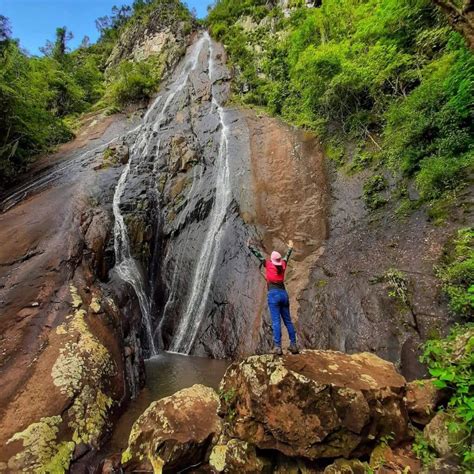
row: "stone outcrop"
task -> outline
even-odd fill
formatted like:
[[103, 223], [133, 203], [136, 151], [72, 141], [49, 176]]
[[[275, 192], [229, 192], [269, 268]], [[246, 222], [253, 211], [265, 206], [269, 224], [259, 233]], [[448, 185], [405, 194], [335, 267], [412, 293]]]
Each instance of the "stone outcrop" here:
[[162, 73], [170, 73], [184, 52], [194, 25], [190, 15], [183, 8], [179, 1], [173, 1], [157, 4], [155, 10], [149, 14], [145, 20], [134, 21], [126, 27], [107, 60], [107, 72], [109, 73], [123, 60], [133, 60], [139, 62], [154, 58], [158, 59]]
[[376, 447], [371, 454], [369, 466], [376, 474], [394, 474], [409, 470], [410, 473], [416, 473], [420, 471], [421, 463], [414, 454], [409, 443], [393, 448], [383, 442]]
[[434, 386], [432, 378], [431, 380], [417, 380], [407, 384], [406, 404], [409, 416], [412, 421], [417, 424], [422, 425], [428, 424], [435, 415], [440, 403], [446, 400], [447, 396], [446, 392], [438, 389]]
[[456, 446], [466, 438], [466, 434], [463, 430], [455, 431], [449, 429], [449, 422], [453, 420], [453, 414], [448, 412], [439, 412], [423, 430], [423, 435], [429, 446], [435, 450], [440, 457], [456, 457]]
[[405, 380], [397, 372], [392, 364], [368, 353], [350, 355], [329, 351], [305, 351], [301, 355], [280, 357], [272, 356], [253, 356], [229, 368], [221, 384], [220, 414], [224, 421], [224, 437], [230, 440], [235, 438], [260, 448], [276, 450], [288, 456], [312, 459], [356, 456], [369, 453], [374, 447], [374, 440], [386, 435], [392, 436], [394, 444], [407, 438], [407, 414], [403, 399], [405, 392]]
[[222, 380], [218, 397], [211, 389], [198, 385], [182, 391], [152, 404], [134, 425], [127, 450], [122, 454], [122, 465], [116, 465], [116, 469], [123, 468], [127, 472], [139, 469], [172, 472], [197, 464], [201, 466], [197, 472], [267, 474], [309, 473], [313, 474], [364, 474], [371, 471], [380, 474], [394, 474], [408, 470], [413, 473], [420, 472], [420, 462], [413, 453], [408, 425], [405, 392], [407, 384], [392, 364], [368, 353], [350, 355], [329, 351], [305, 351], [300, 354], [281, 357], [271, 355], [253, 356], [230, 366]]
[[129, 440], [129, 446], [122, 456], [122, 461], [127, 469], [153, 469], [155, 473], [159, 473], [163, 470], [170, 472], [175, 472], [203, 461], [212, 438], [220, 432], [220, 420], [217, 413], [219, 399], [215, 391], [210, 388], [200, 385], [195, 385], [190, 388], [182, 390], [173, 395], [153, 403], [134, 424]]

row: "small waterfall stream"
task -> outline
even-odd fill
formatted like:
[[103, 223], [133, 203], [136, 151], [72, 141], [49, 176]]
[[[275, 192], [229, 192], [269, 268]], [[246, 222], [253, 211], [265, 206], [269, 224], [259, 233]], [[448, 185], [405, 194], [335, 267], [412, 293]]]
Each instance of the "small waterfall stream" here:
[[116, 270], [119, 276], [133, 287], [138, 299], [149, 346], [150, 352], [153, 355], [157, 354], [153, 336], [151, 312], [151, 303], [148, 297], [142, 275], [136, 261], [131, 254], [130, 243], [124, 218], [120, 208], [120, 201], [123, 195], [128, 175], [130, 171], [131, 158], [125, 167], [117, 185], [113, 200], [113, 211], [115, 219], [114, 236], [114, 247], [116, 259]]
[[[207, 232], [195, 267], [190, 294], [176, 334], [171, 346], [171, 351], [189, 354], [192, 349], [200, 327], [205, 317], [205, 312], [208, 301], [209, 290], [213, 281], [219, 255], [220, 242], [225, 230], [225, 218], [232, 196], [228, 158], [228, 138], [229, 128], [225, 121], [225, 111], [212, 94], [212, 107], [218, 113], [221, 130], [219, 151], [216, 161], [217, 174], [215, 186], [215, 199]], [[211, 84], [213, 88], [214, 71], [213, 50], [212, 43], [209, 38], [209, 77]]]
[[[167, 91], [157, 97], [144, 116], [143, 124], [138, 131], [133, 145], [130, 150], [130, 158], [121, 175], [114, 194], [113, 203], [113, 213], [115, 218], [114, 235], [114, 246], [116, 261], [115, 269], [120, 278], [132, 286], [138, 299], [150, 353], [151, 356], [156, 355], [157, 351], [154, 335], [152, 307], [152, 302], [149, 296], [148, 287], [138, 263], [132, 254], [131, 245], [121, 205], [128, 182], [132, 164], [138, 167], [142, 158], [147, 156], [150, 148], [156, 142], [153, 138], [162, 125], [166, 118], [165, 114], [175, 98], [184, 88], [189, 78], [190, 73], [195, 70], [203, 46], [208, 44], [211, 39], [205, 34], [192, 48], [190, 55], [177, 79], [167, 87]], [[158, 139], [157, 149], [159, 154], [160, 147]], [[155, 161], [160, 157], [155, 156]], [[164, 102], [162, 107], [159, 106]]]

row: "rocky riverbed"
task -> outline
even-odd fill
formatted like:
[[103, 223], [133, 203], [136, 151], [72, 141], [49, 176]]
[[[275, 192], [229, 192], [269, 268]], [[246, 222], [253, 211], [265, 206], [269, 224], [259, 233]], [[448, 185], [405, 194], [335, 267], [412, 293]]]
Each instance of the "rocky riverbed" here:
[[421, 468], [409, 446], [414, 432], [408, 421], [420, 427], [426, 426], [425, 433], [437, 432], [429, 441], [444, 456], [439, 444], [444, 435], [437, 427], [440, 423], [434, 411], [445, 397], [426, 381], [423, 390], [419, 389], [421, 382], [409, 384], [393, 365], [370, 353], [347, 354], [331, 351], [305, 351], [300, 355], [276, 356], [253, 356], [230, 366], [221, 382], [219, 393], [202, 385], [195, 385], [151, 404], [133, 426], [127, 450], [103, 463], [105, 472], [124, 470], [128, 472], [177, 472], [182, 470], [198, 473], [349, 473], [375, 473], [420, 472]]

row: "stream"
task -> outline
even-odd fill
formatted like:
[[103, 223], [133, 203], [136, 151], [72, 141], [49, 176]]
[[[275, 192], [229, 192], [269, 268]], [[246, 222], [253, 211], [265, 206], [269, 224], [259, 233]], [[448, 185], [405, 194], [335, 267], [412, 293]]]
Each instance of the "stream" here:
[[104, 449], [106, 454], [121, 452], [127, 447], [128, 438], [133, 424], [152, 402], [171, 395], [182, 389], [190, 387], [195, 384], [202, 384], [218, 390], [220, 382], [230, 362], [226, 360], [218, 360], [166, 352], [162, 352], [145, 361], [146, 373], [146, 384], [135, 399], [131, 401], [128, 407], [115, 426], [112, 436], [108, 444]]

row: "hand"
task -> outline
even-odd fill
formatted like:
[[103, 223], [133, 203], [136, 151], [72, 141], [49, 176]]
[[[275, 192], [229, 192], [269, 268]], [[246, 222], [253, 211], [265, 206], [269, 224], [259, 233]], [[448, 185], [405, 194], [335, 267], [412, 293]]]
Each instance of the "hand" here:
[[251, 245], [251, 241], [250, 236], [247, 240], [246, 245], [247, 243], [247, 247], [249, 247]]
[[292, 249], [294, 248], [294, 244], [292, 240], [289, 240], [288, 245], [289, 248]]

